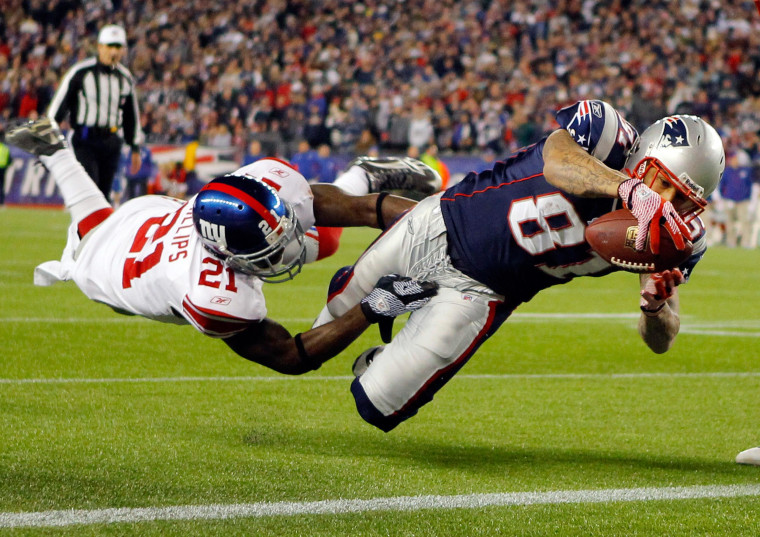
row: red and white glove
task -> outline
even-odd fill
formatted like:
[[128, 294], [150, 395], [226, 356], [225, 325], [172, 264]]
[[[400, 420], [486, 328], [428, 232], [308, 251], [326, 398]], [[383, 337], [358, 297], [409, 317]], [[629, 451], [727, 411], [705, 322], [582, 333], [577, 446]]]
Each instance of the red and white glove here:
[[635, 245], [636, 250], [641, 251], [645, 248], [647, 235], [650, 239], [650, 246], [652, 253], [658, 254], [660, 250], [660, 221], [664, 216], [666, 228], [673, 239], [677, 249], [681, 250], [685, 248], [684, 236], [691, 240], [689, 229], [670, 202], [665, 200], [656, 192], [646, 185], [637, 176], [620, 183], [618, 193], [624, 205], [637, 218], [639, 227]]
[[679, 268], [649, 275], [649, 279], [641, 292], [640, 307], [643, 312], [648, 315], [656, 315], [661, 311], [667, 300], [673, 296], [675, 288], [685, 282], [685, 278]]

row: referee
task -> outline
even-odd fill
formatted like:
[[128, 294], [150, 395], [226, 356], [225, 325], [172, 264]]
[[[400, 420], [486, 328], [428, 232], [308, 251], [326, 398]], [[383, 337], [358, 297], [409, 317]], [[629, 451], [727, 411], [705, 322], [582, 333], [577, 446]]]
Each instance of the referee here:
[[73, 65], [62, 79], [47, 112], [48, 117], [59, 123], [68, 117], [73, 131], [70, 137], [70, 143], [78, 160], [108, 200], [119, 162], [122, 145], [125, 141], [131, 148], [131, 170], [139, 170], [141, 162], [139, 149], [145, 138], [140, 126], [136, 89], [131, 73], [120, 63], [127, 43], [125, 30], [119, 25], [107, 25], [102, 28], [98, 36], [97, 56], [88, 58]]

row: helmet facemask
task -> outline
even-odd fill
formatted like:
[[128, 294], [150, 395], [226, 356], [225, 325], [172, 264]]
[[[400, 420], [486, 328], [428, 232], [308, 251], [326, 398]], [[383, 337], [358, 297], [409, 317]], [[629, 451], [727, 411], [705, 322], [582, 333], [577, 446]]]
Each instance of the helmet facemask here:
[[664, 181], [673, 185], [678, 191], [688, 202], [681, 204], [673, 203], [676, 210], [686, 223], [688, 223], [704, 211], [708, 203], [704, 196], [704, 189], [692, 181], [685, 172], [681, 177], [675, 176], [661, 161], [654, 157], [646, 157], [638, 163], [635, 169], [635, 176], [642, 180], [649, 175], [650, 170], [654, 169], [656, 171], [649, 176], [648, 186], [652, 186], [659, 176]]

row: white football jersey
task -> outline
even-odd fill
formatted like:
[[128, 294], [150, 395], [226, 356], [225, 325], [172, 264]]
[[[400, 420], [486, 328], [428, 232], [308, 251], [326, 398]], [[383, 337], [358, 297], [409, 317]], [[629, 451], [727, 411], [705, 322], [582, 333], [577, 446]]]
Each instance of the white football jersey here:
[[[126, 202], [80, 242], [73, 223], [69, 233], [69, 241], [61, 261], [42, 264], [35, 273], [35, 283], [46, 284], [59, 280], [74, 280], [87, 297], [110, 306], [119, 311], [160, 321], [181, 324], [190, 323], [203, 333], [213, 337], [228, 337], [265, 318], [267, 311], [261, 281], [255, 276], [233, 271], [203, 246], [192, 220], [193, 198], [187, 202], [163, 196], [142, 196]], [[314, 223], [313, 194], [304, 177], [292, 168], [274, 159], [265, 159], [240, 169], [235, 173], [251, 175], [265, 181], [277, 190], [281, 198], [292, 205], [303, 225], [310, 226]]]
[[285, 162], [272, 158], [265, 158], [236, 170], [235, 175], [249, 175], [262, 181], [276, 190], [280, 198], [291, 204], [303, 231], [309, 230], [315, 223], [313, 203], [313, 194], [309, 185], [301, 173], [297, 171]]

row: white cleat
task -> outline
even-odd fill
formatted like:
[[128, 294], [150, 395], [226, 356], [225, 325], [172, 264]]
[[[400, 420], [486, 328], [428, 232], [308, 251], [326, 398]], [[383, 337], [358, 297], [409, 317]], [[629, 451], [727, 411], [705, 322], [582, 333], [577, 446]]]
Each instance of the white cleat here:
[[741, 452], [736, 456], [736, 463], [740, 464], [760, 466], [760, 447], [754, 447]]

